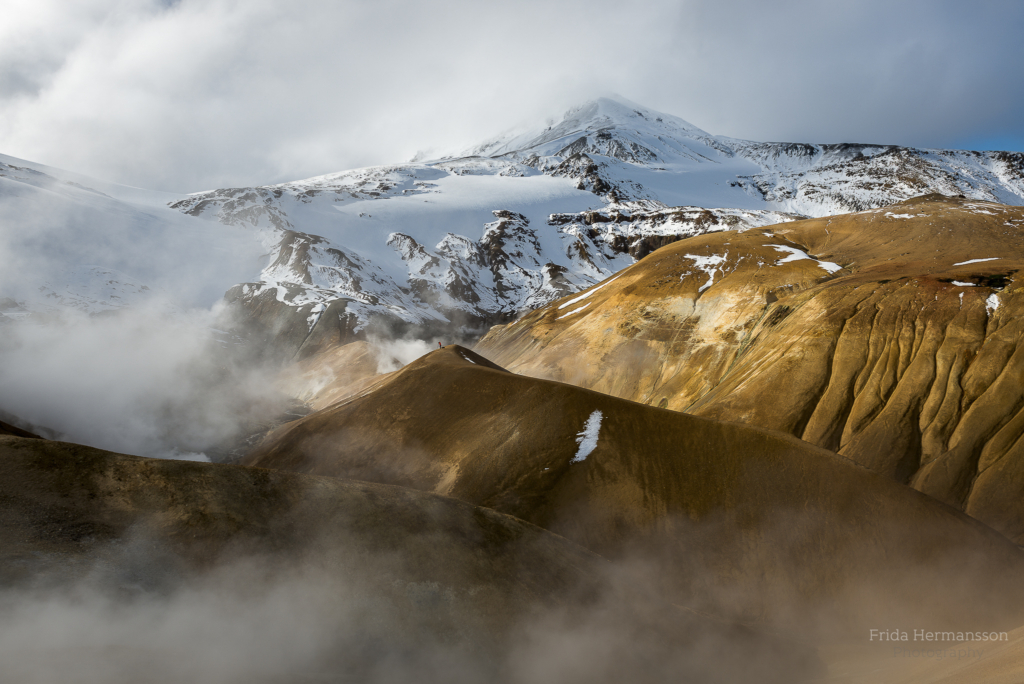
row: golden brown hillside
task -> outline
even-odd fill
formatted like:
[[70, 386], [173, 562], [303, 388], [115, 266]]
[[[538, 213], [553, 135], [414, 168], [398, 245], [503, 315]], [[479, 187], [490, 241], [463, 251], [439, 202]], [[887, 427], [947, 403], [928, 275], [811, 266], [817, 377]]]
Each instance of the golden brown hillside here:
[[572, 386], [511, 374], [469, 350], [453, 345], [420, 358], [363, 394], [278, 428], [247, 460], [254, 465], [400, 485], [440, 493], [520, 517], [612, 558], [644, 559], [658, 569], [656, 576], [672, 600], [705, 610], [736, 610], [747, 619], [782, 624], [814, 632], [893, 619], [991, 623], [1020, 608], [1024, 555], [1004, 538], [963, 514], [834, 454], [780, 433], [653, 408]]
[[968, 512], [1020, 543], [1024, 542], [1024, 393], [1023, 299], [1017, 273], [1024, 264], [1024, 212], [1022, 208], [932, 195], [861, 213], [695, 237], [665, 247], [588, 292], [536, 310], [511, 325], [495, 327], [477, 346], [479, 351], [515, 372], [560, 380], [656, 406], [788, 432]]
[[365, 341], [360, 340], [339, 346], [331, 347], [306, 357], [289, 366], [282, 372], [279, 387], [285, 393], [305, 403], [315, 411], [361, 391], [380, 379], [378, 358], [371, 346]]

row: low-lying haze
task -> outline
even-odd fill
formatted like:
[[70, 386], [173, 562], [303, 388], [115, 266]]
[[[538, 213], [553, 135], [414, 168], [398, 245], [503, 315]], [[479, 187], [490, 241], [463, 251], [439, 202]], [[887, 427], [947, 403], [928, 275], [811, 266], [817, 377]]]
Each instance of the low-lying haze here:
[[1018, 33], [1024, 22], [1024, 6], [1016, 2], [858, 2], [647, 2], [641, 8], [604, 0], [498, 4], [457, 1], [422, 3], [303, 0], [299, 3], [169, 0], [17, 0], [8, 4], [0, 34], [0, 131], [5, 153], [133, 185], [181, 191], [282, 181], [360, 166], [402, 161], [422, 150], [454, 151], [512, 127], [560, 115], [569, 105], [610, 91], [684, 118], [712, 133], [771, 141], [895, 143], [923, 147], [1022, 148], [1022, 51]]
[[99, 317], [69, 312], [45, 321], [8, 324], [0, 332], [0, 411], [20, 420], [26, 428], [44, 430], [46, 436], [141, 456], [208, 460], [210, 448], [227, 447], [263, 421], [274, 419], [288, 408], [288, 401], [273, 390], [274, 367], [253, 365], [233, 339], [215, 330], [218, 320], [216, 312], [199, 310], [185, 312], [156, 304], [146, 309], [131, 309]]

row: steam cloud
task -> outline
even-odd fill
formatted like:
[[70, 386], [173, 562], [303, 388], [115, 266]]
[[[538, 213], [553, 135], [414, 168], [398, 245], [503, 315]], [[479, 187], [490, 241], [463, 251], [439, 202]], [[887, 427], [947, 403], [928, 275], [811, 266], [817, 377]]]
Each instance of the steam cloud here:
[[[505, 4], [453, 0], [437, 3], [302, 0], [298, 3], [162, 0], [12, 1], [0, 26], [0, 134], [6, 153], [138, 186], [187, 191], [285, 181], [354, 167], [405, 160], [428, 145], [456, 152], [522, 122], [538, 123], [577, 102], [610, 91], [688, 120], [712, 133], [776, 141], [896, 143], [929, 147], [1023, 143], [1018, 115], [1021, 107], [1021, 3], [879, 2], [823, 3], [798, 0], [779, 6], [759, 2], [651, 1], [640, 12], [620, 2], [567, 0]], [[551, 37], [551, 28], [572, 26], [575, 35], [610, 41], [608, 27], [630, 25], [627, 50], [578, 50], [568, 36]], [[505, 50], [494, 50], [494, 27], [517, 39]], [[779, 98], [780, 84], [765, 73], [786, 73], [785, 98]], [[567, 50], [581, 59], [559, 58]]]
[[438, 339], [426, 340], [411, 338], [390, 339], [379, 336], [370, 336], [367, 341], [371, 346], [377, 358], [377, 373], [382, 374], [392, 372], [397, 370], [427, 353], [437, 348]]
[[71, 312], [42, 323], [20, 323], [7, 326], [0, 334], [0, 409], [36, 427], [54, 431], [59, 438], [124, 453], [155, 457], [204, 459], [203, 453], [237, 436], [240, 430], [285, 410], [286, 400], [270, 389], [274, 368], [248, 365], [240, 349], [228, 335], [216, 331], [216, 311], [177, 312], [158, 305], [97, 317]]
[[[677, 628], [687, 620], [667, 606], [656, 607], [623, 587], [646, 578], [625, 564], [607, 567], [608, 592], [578, 608], [527, 606], [504, 635], [473, 631], [473, 608], [446, 606], [452, 588], [402, 579], [399, 560], [385, 555], [360, 558], [359, 566], [344, 572], [323, 556], [304, 554], [292, 564], [259, 557], [235, 559], [197, 577], [172, 577], [159, 563], [173, 564], [136, 539], [110, 565], [97, 565], [86, 580], [40, 591], [22, 588], [0, 591], [0, 652], [5, 676], [25, 684], [45, 684], [66, 679], [71, 672], [80, 684], [203, 682], [358, 682], [362, 684], [451, 683], [539, 684], [690, 681], [725, 684], [737, 681], [796, 682], [817, 671], [809, 649], [775, 648], [774, 640], [751, 639], [745, 630]], [[737, 651], [742, 657], [721, 657]], [[383, 584], [371, 578], [389, 577]]]

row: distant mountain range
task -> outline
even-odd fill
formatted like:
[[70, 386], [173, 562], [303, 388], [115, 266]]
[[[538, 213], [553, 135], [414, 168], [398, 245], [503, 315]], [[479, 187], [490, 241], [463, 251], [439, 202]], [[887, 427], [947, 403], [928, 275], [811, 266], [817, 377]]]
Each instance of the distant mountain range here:
[[[0, 314], [7, 316], [63, 307], [99, 312], [142, 301], [158, 293], [185, 303], [213, 303], [224, 291], [250, 334], [292, 356], [357, 338], [376, 325], [428, 335], [474, 334], [606, 278], [666, 243], [710, 231], [758, 227], [791, 220], [886, 206], [921, 194], [938, 193], [1011, 204], [1024, 204], [1024, 153], [923, 150], [889, 145], [760, 143], [712, 135], [681, 119], [619, 99], [601, 98], [571, 109], [557, 125], [504, 135], [447, 158], [347, 171], [279, 185], [222, 189], [175, 197], [107, 184], [11, 158], [0, 158], [0, 194], [5, 222], [42, 215], [45, 226], [7, 249], [44, 261], [44, 267], [0, 281]], [[231, 227], [213, 229], [188, 217], [210, 220]]]

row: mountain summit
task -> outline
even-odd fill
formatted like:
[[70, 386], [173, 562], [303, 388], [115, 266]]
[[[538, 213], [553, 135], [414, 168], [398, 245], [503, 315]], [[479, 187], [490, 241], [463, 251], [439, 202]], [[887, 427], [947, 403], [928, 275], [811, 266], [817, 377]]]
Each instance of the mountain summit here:
[[720, 155], [733, 156], [731, 151], [706, 132], [680, 118], [648, 109], [620, 97], [603, 97], [583, 103], [568, 110], [561, 121], [553, 126], [495, 138], [464, 152], [461, 156], [511, 157], [517, 159], [536, 157], [567, 157], [577, 153], [595, 154], [635, 163], [667, 163], [679, 158], [695, 161], [709, 161]]

